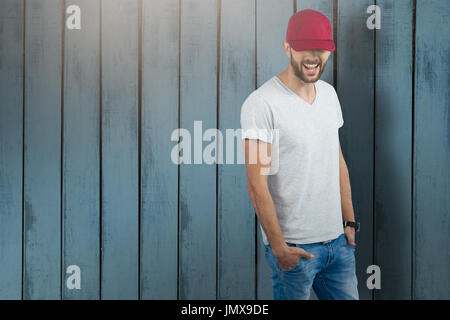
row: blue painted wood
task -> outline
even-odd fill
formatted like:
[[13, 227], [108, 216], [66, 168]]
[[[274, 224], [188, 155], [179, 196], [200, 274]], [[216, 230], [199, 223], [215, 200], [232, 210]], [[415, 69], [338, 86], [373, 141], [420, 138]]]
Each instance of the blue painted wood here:
[[[257, 2], [257, 18], [257, 88], [273, 76], [282, 72], [288, 65], [289, 59], [286, 55], [282, 46], [282, 42], [286, 36], [286, 30], [289, 19], [294, 13], [294, 5], [293, 1], [284, 0], [282, 1], [271, 0], [269, 1], [261, 1]], [[257, 299], [273, 299], [273, 293], [271, 280], [270, 276], [271, 272], [265, 256], [265, 250], [260, 229], [260, 224], [258, 221], [257, 226]]]
[[[255, 221], [256, 217], [247, 190], [247, 180], [244, 163], [238, 164], [238, 152], [243, 156], [243, 146], [239, 132], [234, 130], [240, 128], [240, 111], [242, 103], [255, 86], [255, 0], [250, 0], [221, 1], [220, 74], [219, 119], [219, 128], [223, 136], [223, 147], [222, 162], [219, 166], [218, 221], [218, 299], [255, 299]], [[235, 132], [237, 137], [227, 136], [227, 130], [231, 133]], [[227, 148], [232, 145], [232, 149]], [[231, 161], [227, 161], [227, 156]]]
[[449, 58], [450, 46], [450, 36], [448, 32], [450, 28], [450, 1], [428, 1], [418, 0], [416, 12], [416, 56], [415, 89], [414, 130], [414, 226], [413, 258], [414, 268], [413, 299], [450, 299], [450, 218], [449, 214], [450, 202], [450, 114], [449, 110], [450, 102], [449, 82], [450, 62]]
[[178, 126], [178, 93], [179, 13], [178, 0], [162, 1], [161, 0], [143, 1], [142, 34], [142, 154], [141, 239], [141, 299], [177, 299], [178, 245], [178, 166], [171, 161], [171, 150], [177, 143], [170, 140], [172, 133]]
[[[333, 9], [334, 7], [334, 0], [296, 0], [297, 4], [297, 11], [308, 9], [313, 9], [318, 11], [325, 15], [330, 21], [333, 29], [334, 17]], [[331, 52], [325, 69], [321, 77], [321, 80], [325, 81], [332, 85], [334, 79], [333, 75], [334, 61], [333, 61], [335, 52]], [[334, 39], [335, 43], [336, 46], [336, 39]]]
[[0, 108], [0, 299], [21, 299], [22, 285], [22, 150], [23, 88], [23, 65], [22, 61], [23, 45], [23, 29], [24, 23], [23, 2], [12, 0], [3, 1], [0, 13], [0, 43], [6, 45], [0, 45], [0, 95], [1, 99]]
[[[100, 299], [100, 201], [99, 178], [100, 111], [100, 62], [99, 1], [83, 0], [77, 0], [70, 3], [79, 6], [81, 10], [81, 29], [65, 29], [64, 68], [64, 107], [63, 140], [63, 252], [62, 261], [63, 299]], [[66, 273], [69, 265], [76, 265], [80, 267], [81, 273], [81, 290], [67, 289], [66, 279], [71, 275]]]
[[35, 0], [26, 2], [25, 71], [24, 150], [24, 250], [23, 299], [61, 299], [61, 261], [60, 257], [61, 197], [61, 79], [62, 7], [62, 3], [49, 0]]
[[139, 258], [138, 195], [139, 190], [138, 181], [139, 170], [138, 163], [138, 2], [134, 0], [111, 0], [102, 2], [102, 151], [102, 254], [101, 295], [102, 299], [138, 299], [138, 262]]
[[[180, 258], [180, 268], [179, 298], [184, 299], [216, 299], [216, 165], [203, 163], [201, 149], [198, 157], [203, 164], [182, 164], [180, 168], [180, 224]], [[193, 130], [195, 121], [201, 121], [202, 129], [198, 137], [202, 137], [203, 131], [217, 126], [217, 0], [182, 0], [181, 5], [181, 73], [180, 77], [181, 103], [181, 128], [188, 129], [191, 135], [193, 147], [196, 138]], [[192, 146], [192, 162], [196, 157], [196, 151]], [[204, 147], [213, 142], [209, 141], [198, 145]]]
[[388, 0], [376, 1], [382, 12], [381, 29], [376, 31], [376, 74], [375, 137], [375, 224], [375, 264], [379, 265], [382, 273], [381, 282], [381, 290], [374, 290], [375, 299], [411, 299], [411, 200], [412, 110], [412, 17], [413, 9], [411, 0], [392, 1]]
[[372, 1], [364, 0], [340, 0], [338, 4], [338, 20], [337, 85], [338, 93], [345, 123], [341, 130], [341, 146], [349, 171], [352, 193], [353, 205], [356, 219], [361, 222], [361, 232], [357, 233], [356, 265], [360, 299], [372, 299], [372, 292], [367, 289], [366, 282], [367, 277], [366, 270], [368, 266], [373, 264], [373, 172], [374, 168], [373, 157], [373, 150], [374, 136], [373, 132], [374, 120], [374, 31], [367, 28], [366, 21], [369, 16], [366, 12], [367, 7], [372, 4]]
[[[102, 299], [136, 299], [138, 295], [139, 241], [141, 246], [141, 295], [143, 299], [180, 298], [231, 299], [235, 298], [272, 299], [272, 288], [257, 222], [246, 192], [244, 166], [224, 165], [181, 165], [181, 187], [178, 195], [178, 167], [169, 160], [175, 143], [169, 139], [178, 124], [178, 80], [181, 85], [181, 127], [193, 130], [193, 120], [203, 120], [203, 128], [237, 129], [240, 106], [245, 95], [287, 66], [288, 61], [281, 46], [288, 20], [294, 9], [315, 8], [332, 18], [332, 1], [290, 0], [272, 1], [143, 1], [142, 84], [142, 155], [138, 154], [138, 1], [101, 1], [75, 0], [82, 8], [82, 30], [65, 30], [65, 48], [61, 47], [64, 9], [61, 4], [50, 0], [7, 1], [3, 1], [0, 16], [0, 43], [7, 43], [0, 51], [0, 299], [20, 299], [23, 287], [23, 299], [97, 299], [102, 291]], [[365, 287], [367, 266], [373, 263], [380, 265], [382, 273], [382, 289], [374, 294], [375, 298], [449, 299], [450, 295], [449, 254], [449, 153], [448, 35], [435, 30], [449, 30], [449, 3], [442, 0], [417, 1], [415, 81], [415, 110], [412, 109], [412, 1], [376, 1], [382, 10], [382, 27], [376, 34], [366, 28], [368, 1], [340, 0], [338, 10], [337, 85], [346, 124], [342, 129], [342, 148], [350, 171], [355, 212], [363, 227], [358, 236], [357, 263], [361, 299], [371, 299], [372, 293]], [[65, 268], [72, 264], [80, 265], [82, 272], [81, 291], [67, 290]], [[138, 156], [142, 161], [141, 230], [138, 215], [139, 175]], [[102, 25], [103, 65], [102, 92], [100, 88], [100, 21]], [[331, 57], [322, 79], [332, 84]], [[181, 49], [179, 53], [178, 7], [181, 2]], [[413, 170], [411, 169], [412, 115], [414, 119]], [[376, 43], [376, 85], [374, 81], [374, 39]], [[220, 55], [216, 52], [218, 30], [220, 34]], [[22, 235], [22, 197], [24, 201], [24, 231]], [[413, 205], [411, 209], [411, 170], [413, 177]], [[22, 66], [22, 40], [25, 44], [25, 62]], [[25, 67], [25, 85], [22, 89], [22, 67]], [[22, 165], [24, 172], [24, 191], [22, 195]], [[216, 173], [219, 177], [216, 203]], [[61, 97], [61, 75], [65, 89]], [[61, 56], [63, 52], [65, 61], [63, 73]], [[103, 174], [100, 180], [100, 154]], [[22, 142], [25, 152], [22, 164]]]

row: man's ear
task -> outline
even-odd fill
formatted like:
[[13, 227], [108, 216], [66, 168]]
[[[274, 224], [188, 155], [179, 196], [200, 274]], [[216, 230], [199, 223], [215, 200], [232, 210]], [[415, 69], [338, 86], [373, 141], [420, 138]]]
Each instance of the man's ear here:
[[283, 39], [282, 45], [288, 58], [290, 58], [290, 46], [288, 42], [284, 40]]

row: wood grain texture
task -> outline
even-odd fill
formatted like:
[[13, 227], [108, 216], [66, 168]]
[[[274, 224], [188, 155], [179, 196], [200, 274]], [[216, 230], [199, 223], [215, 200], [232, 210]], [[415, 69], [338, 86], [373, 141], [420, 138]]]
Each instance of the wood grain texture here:
[[177, 209], [178, 193], [178, 166], [171, 161], [171, 150], [177, 143], [170, 140], [171, 134], [178, 126], [178, 82], [179, 72], [178, 67], [179, 49], [178, 45], [179, 37], [179, 0], [164, 1], [153, 0], [143, 1], [142, 60], [142, 154], [141, 239], [141, 299], [177, 299], [178, 229], [178, 213]]
[[[334, 16], [333, 11], [334, 5], [333, 0], [295, 0], [297, 3], [297, 11], [308, 9], [313, 9], [318, 11], [325, 15], [330, 20], [332, 28], [333, 29]], [[326, 67], [320, 79], [332, 85], [334, 79], [333, 75], [334, 61], [333, 62], [334, 56], [334, 52], [331, 52], [328, 59]], [[334, 39], [335, 45], [337, 44], [336, 39]]]
[[[257, 1], [257, 87], [259, 87], [265, 82], [275, 75], [280, 73], [288, 67], [289, 59], [286, 55], [282, 46], [282, 42], [286, 36], [286, 30], [289, 19], [294, 13], [293, 1], [284, 0], [282, 1], [271, 0], [269, 1]], [[265, 250], [262, 238], [259, 220], [257, 226], [257, 273], [258, 277], [257, 282], [257, 299], [273, 299], [273, 292], [271, 280], [271, 271], [265, 257]]]
[[[202, 142], [202, 150], [194, 150], [194, 121], [201, 119], [203, 131], [218, 127], [227, 143], [226, 130], [239, 128], [240, 107], [248, 94], [289, 65], [282, 44], [290, 16], [297, 10], [311, 8], [321, 11], [333, 22], [333, 0], [127, 0], [65, 1], [66, 5], [78, 4], [82, 11], [82, 30], [63, 30], [66, 18], [64, 2], [48, 0], [4, 0], [0, 6], [0, 299], [139, 299], [181, 299], [273, 299], [272, 286], [258, 222], [247, 193], [244, 165], [174, 164], [170, 155], [176, 144], [170, 137], [178, 126], [191, 131], [191, 161], [215, 140]], [[417, 0], [415, 27], [413, 0], [377, 0], [382, 15], [380, 31], [366, 28], [368, 0], [339, 0], [337, 11], [337, 79], [333, 79], [333, 53], [321, 80], [336, 82], [345, 124], [341, 130], [341, 145], [349, 169], [356, 217], [361, 223], [361, 231], [357, 236], [357, 271], [360, 299], [450, 299], [450, 265], [450, 189], [449, 36], [450, 6], [447, 0]], [[381, 267], [381, 290], [371, 291], [366, 288], [366, 268], [373, 263]], [[81, 290], [67, 290], [65, 269], [71, 264], [81, 266]], [[139, 124], [139, 7], [142, 3], [142, 128]], [[228, 151], [223, 143], [222, 158], [225, 162]], [[243, 146], [238, 138], [235, 152]], [[139, 149], [139, 129], [143, 143]]]
[[22, 59], [23, 47], [23, 37], [24, 15], [23, 2], [14, 0], [2, 1], [2, 8], [0, 12], [0, 116], [0, 299], [21, 299], [22, 285], [22, 154], [23, 138], [22, 133], [23, 127], [22, 123], [23, 117], [23, 63]]
[[[202, 150], [194, 149], [194, 141], [202, 138], [203, 132], [211, 128], [216, 128], [217, 124], [217, 13], [217, 0], [182, 0], [181, 5], [181, 66], [180, 83], [181, 97], [180, 116], [181, 128], [187, 129], [191, 135], [192, 162], [197, 158], [203, 164], [182, 164], [180, 168], [179, 221], [180, 252], [179, 261], [179, 299], [216, 299], [216, 166], [202, 162]], [[202, 121], [197, 135], [194, 131], [194, 121]], [[216, 141], [213, 139], [198, 145], [203, 148]]]
[[414, 268], [413, 299], [450, 299], [450, 218], [449, 214], [450, 200], [450, 116], [449, 108], [450, 104], [450, 59], [450, 37], [448, 31], [450, 27], [450, 2], [434, 0], [430, 1], [417, 0], [416, 13], [416, 55], [414, 129], [414, 229], [413, 258]]
[[61, 82], [62, 66], [61, 62], [62, 24], [62, 2], [57, 2], [50, 0], [28, 0], [26, 4], [25, 74], [24, 149], [24, 250], [23, 299], [60, 299], [61, 295], [61, 261], [60, 257], [61, 249], [60, 233], [61, 221], [61, 199], [60, 195], [61, 187]]
[[134, 0], [111, 0], [102, 2], [102, 107], [102, 245], [102, 272], [101, 276], [102, 288], [101, 299], [138, 299], [138, 250], [139, 246], [138, 209], [138, 178], [139, 174], [138, 159], [138, 2]]
[[[233, 0], [231, 1], [222, 1], [221, 13], [220, 62], [219, 128], [223, 136], [223, 153], [221, 157], [223, 164], [219, 165], [218, 171], [219, 181], [218, 204], [218, 275], [218, 299], [255, 299], [255, 221], [256, 217], [248, 194], [246, 173], [244, 164], [238, 164], [238, 153], [243, 154], [243, 146], [239, 132], [234, 131], [240, 127], [240, 113], [242, 102], [254, 89], [255, 81], [255, 0]], [[237, 133], [237, 137], [227, 135], [227, 130]], [[232, 159], [232, 164], [227, 159]]]
[[381, 281], [381, 290], [374, 290], [376, 299], [411, 299], [411, 188], [412, 178], [411, 174], [412, 140], [412, 46], [413, 42], [412, 33], [412, 1], [408, 0], [393, 1], [387, 0], [377, 1], [382, 13], [381, 29], [376, 31], [376, 68], [375, 143], [375, 233], [375, 264], [380, 266], [382, 274]]
[[[64, 68], [63, 166], [63, 252], [62, 261], [63, 299], [100, 299], [100, 204], [99, 175], [100, 164], [99, 160], [100, 132], [100, 58], [99, 1], [84, 0], [70, 1], [70, 4], [78, 5], [81, 9], [81, 29], [65, 29]], [[65, 280], [71, 275], [66, 273], [69, 265], [76, 265], [80, 267], [81, 273], [81, 289], [68, 289]]]
[[361, 224], [361, 231], [357, 234], [356, 239], [358, 246], [356, 250], [356, 266], [360, 299], [372, 299], [372, 292], [367, 289], [366, 282], [367, 277], [366, 270], [368, 266], [373, 264], [373, 177], [374, 163], [373, 159], [374, 129], [374, 31], [367, 28], [366, 21], [369, 16], [366, 12], [367, 7], [373, 2], [365, 0], [339, 0], [338, 5], [338, 41], [337, 48], [338, 66], [337, 91], [341, 106], [345, 123], [340, 131], [342, 151], [346, 161], [349, 171], [355, 217]]

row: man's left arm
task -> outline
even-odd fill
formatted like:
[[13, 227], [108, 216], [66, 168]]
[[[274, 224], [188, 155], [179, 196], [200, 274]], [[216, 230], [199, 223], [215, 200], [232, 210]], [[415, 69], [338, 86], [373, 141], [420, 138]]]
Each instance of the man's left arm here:
[[[341, 201], [342, 215], [343, 221], [355, 221], [354, 212], [352, 203], [351, 190], [349, 175], [348, 169], [342, 152], [340, 144], [339, 145], [339, 159], [340, 181], [340, 189]], [[355, 239], [355, 232], [354, 228], [350, 227], [345, 227], [344, 232], [349, 244], [355, 246], [356, 246]]]

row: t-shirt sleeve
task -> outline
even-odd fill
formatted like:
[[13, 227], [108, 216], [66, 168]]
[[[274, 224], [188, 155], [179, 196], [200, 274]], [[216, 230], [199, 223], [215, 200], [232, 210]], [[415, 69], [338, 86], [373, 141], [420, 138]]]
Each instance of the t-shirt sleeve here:
[[256, 139], [268, 143], [273, 143], [273, 116], [269, 106], [256, 92], [249, 95], [242, 105], [240, 118], [242, 139]]
[[342, 127], [344, 122], [343, 117], [342, 111], [339, 99], [337, 95], [336, 90], [335, 92], [336, 110], [337, 114], [338, 128]]

